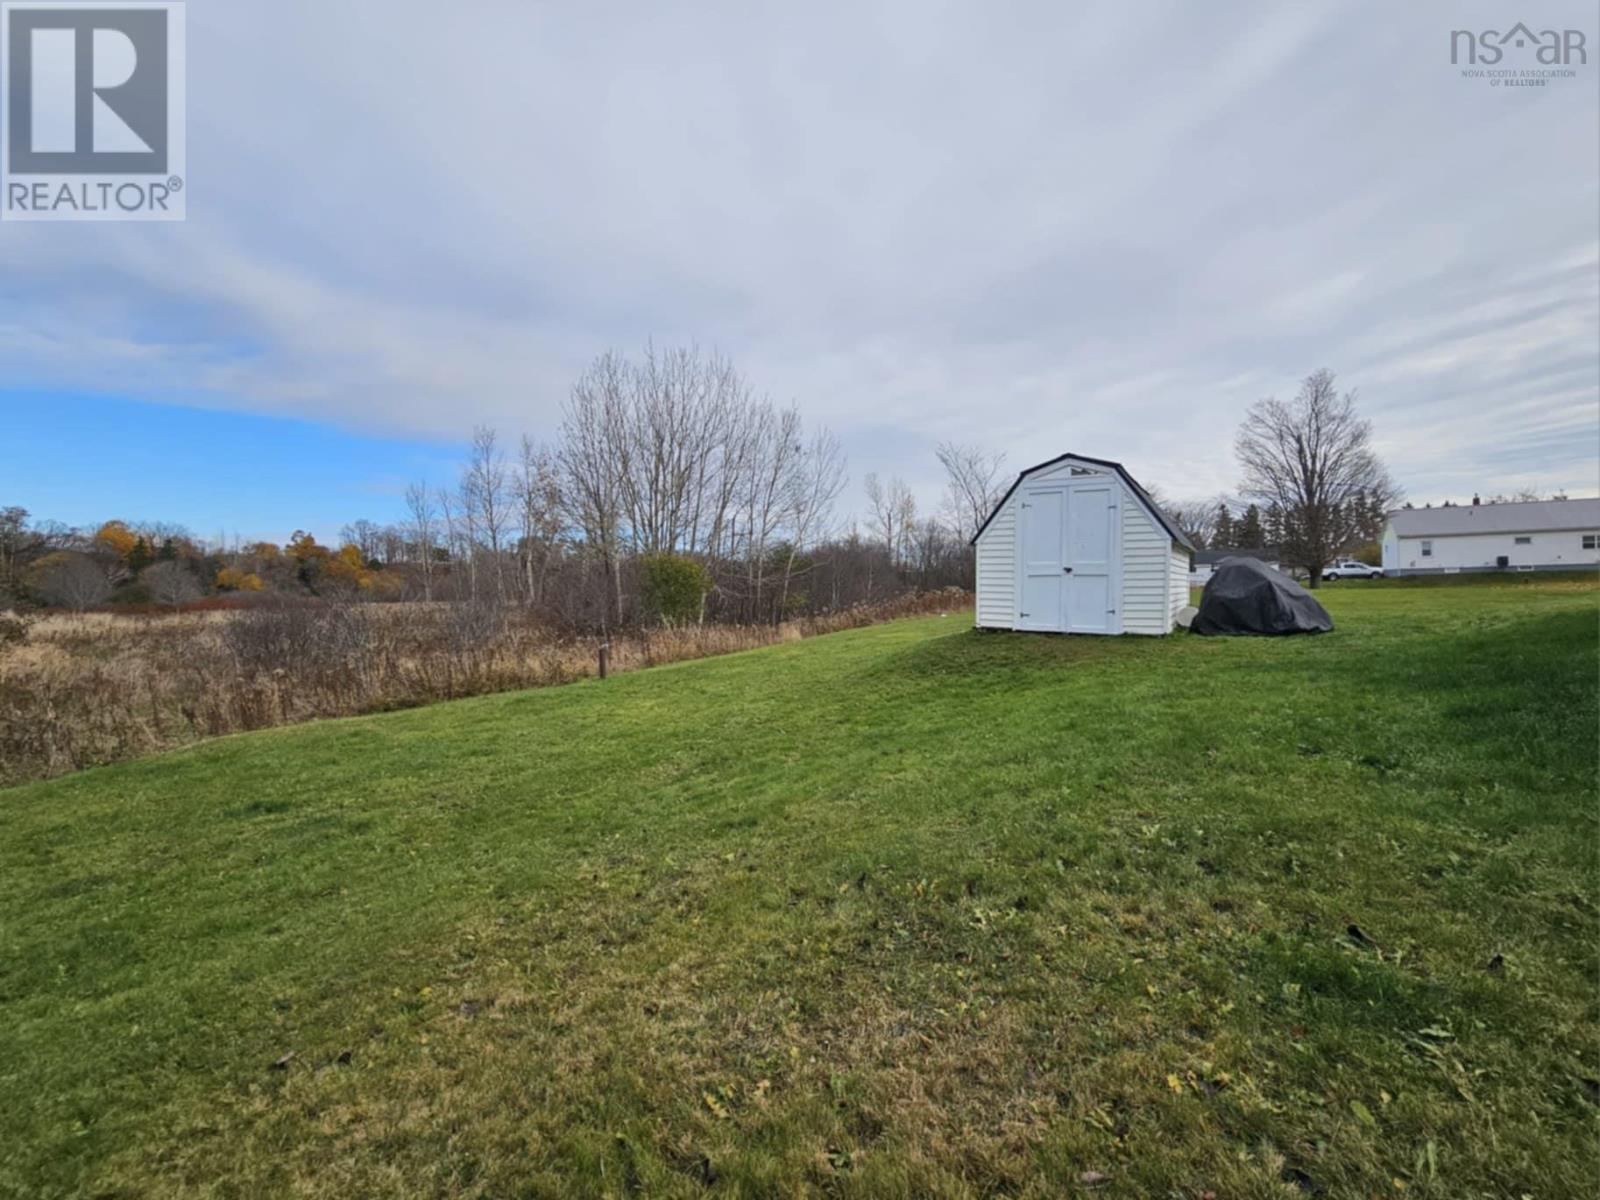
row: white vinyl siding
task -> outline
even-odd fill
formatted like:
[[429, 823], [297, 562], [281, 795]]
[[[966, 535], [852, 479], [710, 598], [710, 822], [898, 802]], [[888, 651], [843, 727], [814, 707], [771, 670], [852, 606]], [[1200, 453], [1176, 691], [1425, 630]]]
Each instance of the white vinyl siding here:
[[1582, 532], [1574, 530], [1525, 533], [1479, 533], [1460, 535], [1435, 535], [1427, 538], [1395, 537], [1392, 545], [1385, 539], [1384, 568], [1400, 574], [1410, 571], [1473, 571], [1498, 569], [1498, 558], [1506, 557], [1509, 568], [1580, 569], [1600, 565], [1600, 549], [1586, 544]]
[[1189, 604], [1190, 578], [1190, 552], [1180, 544], [1173, 541], [1170, 545], [1170, 570], [1171, 600], [1170, 611], [1174, 622], [1179, 611]]
[[977, 547], [977, 625], [984, 628], [1012, 629], [1015, 625], [1016, 595], [1016, 520], [1015, 505], [1010, 501], [994, 518], [979, 540]]
[[1150, 516], [1141, 503], [1124, 489], [1122, 512], [1123, 589], [1122, 600], [1123, 631], [1130, 634], [1165, 635], [1172, 630], [1169, 571], [1171, 538]]
[[[1177, 610], [1187, 604], [1189, 581], [1188, 552], [1158, 523], [1134, 491], [1114, 472], [1099, 466], [1070, 459], [1025, 476], [1027, 485], [1054, 483], [1081, 485], [1094, 476], [1115, 487], [1119, 493], [1120, 524], [1115, 531], [1120, 541], [1113, 564], [1117, 617], [1112, 632], [1160, 636], [1173, 632]], [[1019, 547], [1018, 509], [1030, 489], [1018, 486], [992, 518], [977, 541], [977, 626], [991, 629], [1018, 629]]]

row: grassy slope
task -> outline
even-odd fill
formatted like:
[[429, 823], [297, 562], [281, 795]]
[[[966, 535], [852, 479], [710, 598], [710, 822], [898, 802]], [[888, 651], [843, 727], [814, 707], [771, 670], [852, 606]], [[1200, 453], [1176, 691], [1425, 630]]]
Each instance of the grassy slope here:
[[908, 622], [588, 684], [259, 734], [0, 794], [0, 1194], [435, 1195], [655, 1194], [1062, 1195], [1093, 1170], [1112, 1177], [1095, 1195], [1378, 1195], [1567, 1197], [1591, 1187], [1596, 1169], [1596, 840], [1596, 590], [1580, 583], [1520, 580], [1497, 588], [1330, 588], [1336, 634], [1296, 640], [1096, 640], [972, 634], [958, 618]]

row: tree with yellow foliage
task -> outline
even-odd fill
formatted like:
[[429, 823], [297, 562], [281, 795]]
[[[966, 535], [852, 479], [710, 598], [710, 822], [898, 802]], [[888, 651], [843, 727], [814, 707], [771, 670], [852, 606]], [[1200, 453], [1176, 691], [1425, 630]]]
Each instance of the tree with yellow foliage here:
[[104, 523], [95, 534], [94, 541], [96, 545], [116, 555], [119, 560], [126, 562], [139, 540], [138, 535], [121, 520], [112, 520]]
[[304, 531], [296, 530], [285, 547], [285, 553], [302, 565], [326, 559], [331, 556], [331, 551], [318, 543], [313, 535]]
[[331, 583], [351, 590], [364, 591], [372, 589], [374, 573], [365, 566], [359, 547], [348, 543], [337, 553], [328, 558], [323, 565], [322, 578]]
[[264, 590], [264, 583], [259, 575], [236, 568], [228, 567], [218, 571], [215, 580], [215, 585], [219, 591], [258, 592]]
[[295, 563], [295, 574], [302, 584], [314, 591], [327, 563], [331, 557], [331, 552], [323, 546], [308, 532], [296, 530], [284, 548], [284, 554]]

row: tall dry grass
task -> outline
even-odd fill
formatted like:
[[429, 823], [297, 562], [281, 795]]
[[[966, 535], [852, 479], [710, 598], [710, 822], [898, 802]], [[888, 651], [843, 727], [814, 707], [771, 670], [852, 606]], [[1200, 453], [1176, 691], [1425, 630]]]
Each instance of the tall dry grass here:
[[[219, 735], [315, 719], [407, 707], [483, 693], [567, 683], [596, 674], [600, 638], [560, 636], [513, 609], [486, 605], [446, 604], [371, 605], [282, 601], [242, 610], [153, 615], [53, 615], [25, 623], [25, 632], [0, 638], [0, 786], [117, 761]], [[609, 667], [618, 672], [748, 649], [910, 616], [965, 608], [968, 596], [953, 588], [771, 626], [717, 625], [629, 632], [609, 639]]]

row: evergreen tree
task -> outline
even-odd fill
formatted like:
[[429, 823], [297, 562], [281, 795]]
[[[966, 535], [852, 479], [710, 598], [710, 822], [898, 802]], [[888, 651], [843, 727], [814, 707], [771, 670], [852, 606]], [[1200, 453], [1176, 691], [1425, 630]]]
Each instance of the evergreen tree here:
[[1370, 495], [1368, 502], [1368, 511], [1367, 516], [1370, 540], [1378, 540], [1382, 535], [1383, 530], [1387, 523], [1387, 513], [1385, 505], [1380, 496]]
[[176, 544], [171, 536], [163, 538], [156, 556], [157, 561], [167, 562], [176, 560], [178, 556]]
[[1284, 511], [1278, 503], [1268, 505], [1264, 518], [1264, 523], [1265, 544], [1276, 548], [1281, 547], [1286, 539], [1286, 535]]
[[1219, 503], [1217, 513], [1212, 541], [1214, 546], [1219, 549], [1233, 548], [1236, 544], [1235, 539], [1236, 534], [1234, 520], [1226, 503]]
[[1243, 549], [1262, 549], [1265, 543], [1265, 535], [1260, 508], [1255, 504], [1249, 504], [1235, 529], [1237, 547]]
[[139, 536], [129, 551], [127, 557], [127, 564], [130, 575], [135, 577], [155, 560], [148, 540], [144, 536]]

